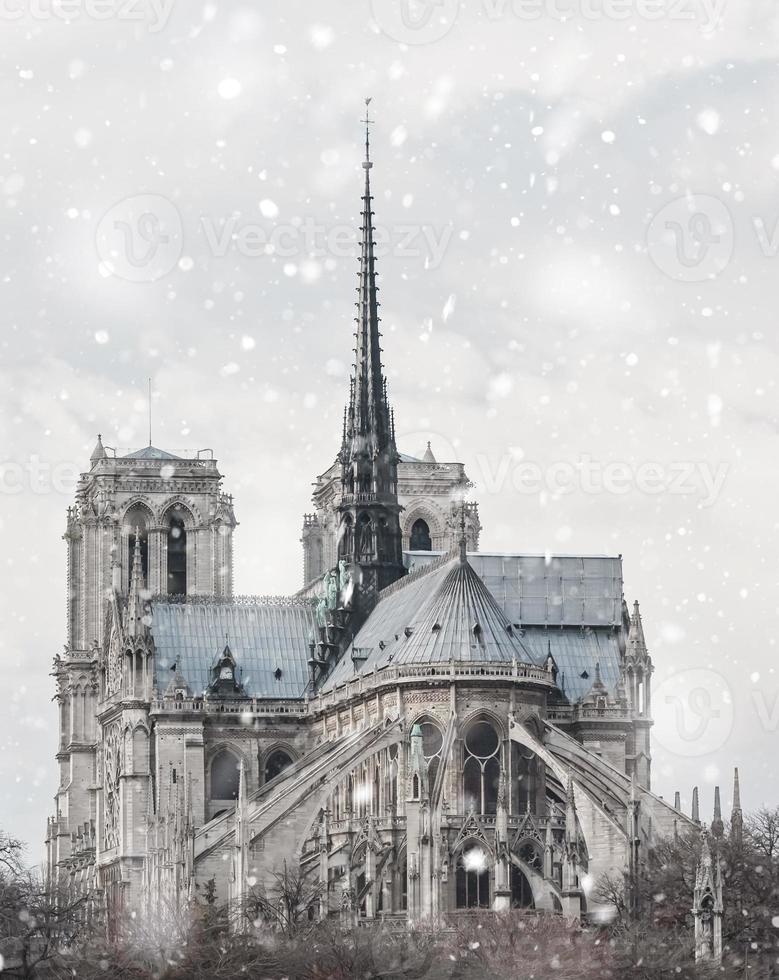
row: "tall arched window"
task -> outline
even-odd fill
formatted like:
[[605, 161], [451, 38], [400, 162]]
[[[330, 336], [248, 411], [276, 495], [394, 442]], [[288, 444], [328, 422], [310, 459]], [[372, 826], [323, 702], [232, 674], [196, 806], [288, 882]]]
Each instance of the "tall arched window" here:
[[172, 595], [185, 595], [187, 591], [187, 536], [184, 521], [180, 515], [174, 513], [170, 518], [167, 540], [167, 594]]
[[357, 551], [358, 557], [372, 557], [374, 552], [373, 537], [373, 531], [370, 516], [366, 513], [361, 513], [358, 519], [357, 526]]
[[429, 722], [421, 722], [423, 752], [428, 774], [428, 791], [432, 792], [437, 772], [441, 761], [442, 733], [437, 726]]
[[415, 551], [432, 551], [432, 541], [429, 526], [425, 520], [420, 518], [416, 520], [412, 526], [410, 536], [410, 550]]
[[466, 733], [463, 776], [463, 787], [466, 810], [474, 809], [479, 814], [492, 814], [496, 812], [500, 767], [499, 758], [500, 740], [493, 726], [488, 721], [480, 720], [473, 724]]
[[240, 762], [236, 755], [228, 749], [223, 749], [214, 757], [211, 767], [210, 796], [211, 800], [232, 800], [237, 799], [239, 790], [240, 768]]
[[511, 904], [513, 908], [531, 909], [534, 908], [534, 901], [532, 889], [527, 878], [520, 868], [512, 863], [510, 871], [511, 897]]
[[463, 847], [458, 857], [456, 873], [456, 905], [458, 909], [475, 908], [490, 908], [490, 887], [489, 856], [484, 846], [476, 842], [471, 842]]
[[273, 779], [286, 769], [292, 762], [291, 756], [283, 750], [279, 749], [272, 752], [265, 763], [264, 772], [264, 782], [268, 782]]

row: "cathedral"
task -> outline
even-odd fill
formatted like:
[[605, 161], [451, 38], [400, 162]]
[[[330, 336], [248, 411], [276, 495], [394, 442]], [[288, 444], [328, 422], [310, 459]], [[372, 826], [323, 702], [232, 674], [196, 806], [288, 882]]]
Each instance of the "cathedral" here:
[[[292, 596], [240, 596], [233, 593], [234, 501], [210, 451], [186, 459], [151, 446], [121, 456], [98, 439], [67, 515], [67, 643], [53, 663], [59, 714], [58, 787], [47, 829], [47, 876], [53, 885], [87, 897], [116, 926], [129, 913], [154, 917], [171, 905], [181, 907], [208, 886], [239, 915], [282, 867], [295, 869], [317, 897], [311, 914], [349, 922], [392, 917], [414, 924], [467, 910], [525, 908], [577, 917], [598, 913], [592, 887], [602, 874], [635, 868], [656, 839], [688, 830], [698, 822], [651, 791], [652, 665], [639, 606], [624, 599], [621, 556], [552, 556], [479, 550], [481, 519], [462, 463], [436, 459], [435, 447], [398, 447], [382, 361], [369, 147], [366, 135], [361, 214], [354, 365], [337, 455], [315, 483], [312, 511], [302, 518], [303, 581]], [[697, 884], [709, 924], [721, 901], [710, 857]]]

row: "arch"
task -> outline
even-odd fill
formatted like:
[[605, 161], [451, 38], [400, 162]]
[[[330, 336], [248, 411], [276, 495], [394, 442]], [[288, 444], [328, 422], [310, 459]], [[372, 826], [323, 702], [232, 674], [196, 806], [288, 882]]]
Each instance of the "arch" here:
[[424, 519], [420, 517], [411, 526], [409, 538], [409, 549], [412, 551], [432, 551], [432, 539], [429, 524]]
[[510, 880], [511, 904], [512, 908], [527, 909], [535, 909], [535, 901], [533, 889], [530, 881], [518, 864], [512, 861], [510, 867]]
[[[511, 870], [516, 867], [522, 874], [526, 880], [532, 894], [532, 905], [518, 906], [551, 912], [562, 912], [562, 907], [560, 896], [560, 884], [544, 877], [542, 868], [537, 868], [533, 865], [527, 864], [513, 849], [509, 854]], [[514, 905], [514, 881], [512, 877], [512, 905]], [[538, 843], [529, 838], [523, 838], [525, 843]], [[526, 892], [523, 898], [528, 899], [529, 897]]]
[[210, 776], [209, 795], [210, 800], [234, 800], [238, 798], [240, 775], [240, 767], [241, 759], [238, 753], [231, 748], [225, 747], [218, 750], [212, 758], [209, 769]]
[[202, 516], [199, 510], [191, 498], [176, 494], [165, 501], [159, 508], [160, 518], [160, 523], [167, 524], [172, 510], [183, 519], [187, 530], [195, 530], [197, 526], [203, 523]]

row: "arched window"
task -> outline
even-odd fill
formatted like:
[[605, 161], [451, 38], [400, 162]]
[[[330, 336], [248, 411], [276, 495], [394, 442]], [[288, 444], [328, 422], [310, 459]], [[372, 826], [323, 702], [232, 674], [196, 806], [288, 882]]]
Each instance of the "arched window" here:
[[536, 756], [533, 752], [514, 743], [512, 747], [512, 766], [515, 782], [515, 790], [513, 799], [514, 812], [523, 813], [527, 812], [536, 813], [540, 781], [539, 764]]
[[272, 752], [265, 763], [264, 772], [264, 782], [268, 782], [273, 779], [286, 769], [293, 761], [290, 755], [283, 750], [279, 749]]
[[134, 505], [127, 511], [123, 520], [123, 528], [127, 538], [126, 568], [127, 572], [127, 585], [129, 589], [133, 565], [135, 548], [136, 529], [138, 533], [141, 557], [141, 567], [145, 584], [148, 584], [148, 540], [149, 512], [142, 505]]
[[500, 768], [499, 758], [500, 740], [496, 731], [488, 721], [480, 720], [473, 724], [466, 733], [463, 776], [463, 789], [466, 809], [482, 814], [492, 814], [496, 813]]
[[534, 901], [532, 889], [527, 878], [520, 868], [512, 863], [510, 872], [511, 886], [511, 904], [513, 908], [530, 909], [534, 908]]
[[437, 726], [429, 722], [422, 722], [420, 726], [422, 730], [422, 743], [424, 759], [427, 767], [428, 779], [428, 791], [432, 792], [437, 772], [441, 761], [442, 733]]
[[456, 872], [456, 905], [458, 909], [477, 908], [490, 908], [490, 888], [489, 855], [484, 846], [476, 842], [472, 842], [464, 846], [458, 857]]
[[239, 780], [240, 762], [236, 755], [229, 750], [223, 749], [214, 757], [211, 767], [210, 796], [211, 800], [232, 800], [237, 799], [239, 790]]
[[415, 551], [432, 551], [432, 541], [429, 526], [425, 520], [420, 518], [416, 520], [412, 526], [410, 536], [410, 550]]
[[350, 515], [346, 514], [343, 519], [339, 531], [338, 554], [349, 557], [353, 554], [354, 538], [354, 531], [352, 519]]
[[186, 595], [187, 589], [187, 536], [184, 521], [179, 514], [175, 513], [169, 519], [167, 542], [167, 594], [172, 595]]
[[373, 531], [370, 517], [366, 512], [359, 516], [357, 524], [357, 553], [358, 557], [369, 557], [373, 556], [374, 549], [373, 542]]

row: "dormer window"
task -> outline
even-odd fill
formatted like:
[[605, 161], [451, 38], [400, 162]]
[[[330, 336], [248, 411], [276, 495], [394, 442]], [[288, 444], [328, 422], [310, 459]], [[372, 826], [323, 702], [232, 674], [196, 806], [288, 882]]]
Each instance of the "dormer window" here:
[[212, 668], [212, 678], [208, 690], [211, 695], [229, 697], [246, 696], [240, 678], [240, 669], [227, 642], [222, 653]]

